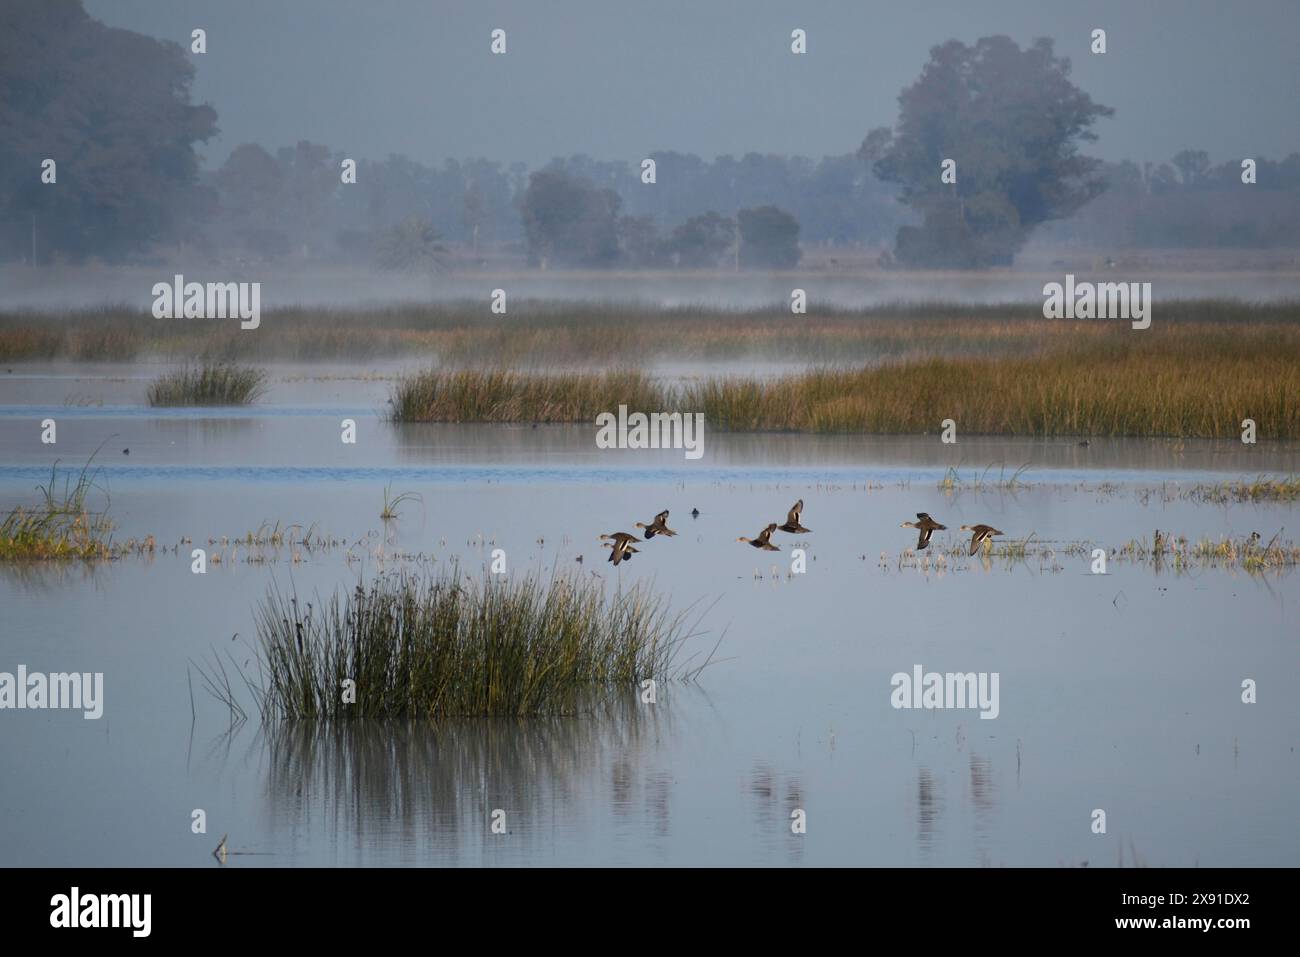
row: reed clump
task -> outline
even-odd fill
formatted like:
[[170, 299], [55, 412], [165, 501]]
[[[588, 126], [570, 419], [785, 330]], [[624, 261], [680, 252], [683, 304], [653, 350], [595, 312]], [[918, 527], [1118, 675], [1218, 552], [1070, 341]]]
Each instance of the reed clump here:
[[152, 407], [246, 405], [254, 401], [265, 392], [267, 380], [265, 372], [256, 368], [224, 362], [209, 362], [196, 367], [188, 367], [161, 375], [148, 386], [147, 401]]
[[565, 423], [592, 421], [600, 411], [616, 410], [620, 404], [649, 411], [664, 400], [665, 391], [646, 374], [636, 370], [615, 370], [598, 373], [567, 373], [533, 374], [504, 369], [462, 369], [447, 371], [433, 369], [408, 375], [393, 388], [391, 419], [398, 422]]
[[[591, 578], [557, 575], [548, 580], [533, 576], [503, 581], [471, 579], [454, 568], [437, 574], [391, 573], [332, 597], [319, 607], [273, 589], [255, 612], [264, 685], [255, 692], [264, 718], [435, 718], [466, 716], [520, 716], [574, 713], [599, 697], [635, 688], [641, 680], [694, 676], [674, 665], [688, 630], [684, 616], [671, 616], [662, 601], [641, 584], [607, 598], [600, 583]], [[346, 700], [345, 687], [355, 688], [355, 701]]]
[[[113, 524], [105, 511], [93, 512], [88, 505], [88, 497], [96, 485], [88, 463], [73, 480], [71, 475], [65, 476], [62, 489], [58, 488], [57, 463], [53, 466], [49, 483], [38, 487], [42, 499], [36, 506], [16, 506], [0, 519], [0, 561], [99, 559], [118, 557], [122, 550], [112, 544]], [[146, 542], [148, 551], [153, 552], [153, 541], [151, 536]]]

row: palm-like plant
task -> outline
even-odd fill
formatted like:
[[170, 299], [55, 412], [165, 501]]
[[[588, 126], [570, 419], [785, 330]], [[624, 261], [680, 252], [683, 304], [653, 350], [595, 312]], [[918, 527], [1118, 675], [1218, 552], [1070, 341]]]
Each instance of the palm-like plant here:
[[442, 236], [429, 220], [419, 217], [411, 217], [393, 226], [380, 237], [377, 252], [377, 261], [381, 268], [397, 271], [427, 273], [438, 271], [443, 267], [446, 248], [441, 242]]

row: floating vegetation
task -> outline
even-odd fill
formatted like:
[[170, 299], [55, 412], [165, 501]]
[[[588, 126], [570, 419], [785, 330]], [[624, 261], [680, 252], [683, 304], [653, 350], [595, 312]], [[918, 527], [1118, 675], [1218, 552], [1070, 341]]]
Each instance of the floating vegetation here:
[[89, 461], [76, 476], [75, 482], [70, 474], [64, 477], [62, 491], [58, 487], [58, 463], [52, 467], [49, 484], [37, 487], [43, 500], [35, 506], [14, 508], [0, 519], [0, 561], [79, 559], [84, 560], [114, 558], [130, 552], [153, 552], [153, 537], [116, 546], [112, 542], [113, 524], [106, 511], [93, 512], [87, 502], [90, 492], [97, 489]]
[[[338, 549], [347, 549], [349, 556], [354, 548], [369, 547], [369, 536], [353, 540], [335, 536], [327, 536], [317, 531], [317, 522], [306, 528], [300, 523], [287, 524], [278, 520], [274, 524], [265, 520], [257, 529], [234, 535], [210, 536], [206, 538], [206, 561], [211, 566], [229, 566], [240, 563], [260, 565], [278, 564], [287, 551], [287, 560], [295, 565], [319, 553], [328, 553]], [[171, 549], [175, 554], [185, 552], [195, 543], [192, 537], [184, 536]]]
[[402, 493], [394, 497], [391, 492], [391, 482], [385, 488], [383, 494], [383, 505], [380, 515], [381, 520], [388, 521], [395, 519], [401, 515], [397, 508], [406, 501], [423, 501], [419, 493], [411, 492]]
[[1022, 480], [1022, 476], [1027, 473], [1030, 466], [1026, 464], [1019, 467], [1009, 477], [1004, 467], [1000, 466], [997, 478], [990, 481], [989, 474], [993, 468], [992, 463], [979, 475], [972, 474], [971, 480], [963, 480], [955, 467], [949, 467], [944, 477], [938, 484], [939, 490], [950, 494], [959, 491], [982, 491], [990, 489], [1011, 490], [1029, 487], [1030, 483]]
[[1224, 568], [1240, 568], [1251, 572], [1292, 568], [1300, 564], [1300, 548], [1289, 542], [1280, 542], [1280, 532], [1266, 542], [1257, 532], [1243, 538], [1222, 537], [1218, 539], [1203, 538], [1191, 542], [1185, 537], [1157, 532], [1151, 540], [1131, 540], [1119, 549], [1113, 557], [1124, 560], [1152, 563], [1158, 567], [1168, 567], [1178, 570], [1209, 567]]
[[[454, 568], [437, 574], [387, 573], [317, 606], [273, 589], [255, 611], [261, 686], [245, 681], [265, 719], [515, 716], [575, 713], [605, 695], [636, 689], [643, 680], [693, 679], [709, 661], [693, 668], [676, 663], [684, 641], [692, 636], [684, 615], [670, 616], [662, 601], [641, 584], [608, 597], [595, 579], [555, 574], [548, 582], [532, 576], [513, 580], [473, 579]], [[202, 668], [209, 691], [240, 714], [231, 681], [219, 663]]]
[[265, 372], [255, 368], [224, 362], [204, 363], [198, 368], [188, 367], [161, 375], [148, 386], [147, 399], [151, 407], [243, 405], [251, 403], [265, 392], [267, 377]]
[[1239, 502], [1294, 502], [1300, 499], [1300, 475], [1281, 478], [1258, 478], [1252, 481], [1232, 481], [1213, 484], [1200, 484], [1185, 493], [1187, 497], [1197, 501], [1219, 504]]
[[[969, 570], [974, 564], [990, 570], [995, 563], [1004, 568], [1030, 564], [1042, 571], [1060, 572], [1065, 570], [1061, 560], [1092, 562], [1097, 548], [1105, 552], [1108, 561], [1143, 565], [1157, 572], [1169, 570], [1180, 573], [1211, 568], [1251, 572], [1288, 571], [1300, 565], [1300, 547], [1281, 540], [1281, 532], [1266, 541], [1256, 533], [1243, 537], [1204, 538], [1192, 541], [1185, 537], [1157, 531], [1151, 539], [1133, 539], [1118, 547], [1104, 548], [1096, 543], [1084, 541], [1056, 542], [1040, 540], [1033, 536], [985, 545], [973, 557], [968, 554], [969, 545], [965, 539], [944, 545], [935, 538], [927, 550], [905, 549], [893, 560], [886, 551], [880, 553], [878, 567], [940, 574]], [[869, 556], [862, 554], [858, 558], [865, 562]]]

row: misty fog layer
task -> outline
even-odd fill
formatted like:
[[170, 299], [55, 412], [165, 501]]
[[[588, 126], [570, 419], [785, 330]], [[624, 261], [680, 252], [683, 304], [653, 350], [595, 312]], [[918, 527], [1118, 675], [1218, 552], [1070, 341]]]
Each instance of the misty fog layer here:
[[[1300, 34], [1293, 5], [1260, 4], [1234, 22], [1229, 44], [1213, 4], [1098, 5], [1085, 19], [1068, 5], [1003, 3], [973, 14], [960, 4], [891, 13], [887, 23], [871, 22], [855, 4], [829, 5], [812, 16], [763, 5], [711, 6], [671, 21], [674, 43], [653, 43], [663, 23], [571, 2], [563, 19], [516, 4], [434, 11], [398, 3], [364, 16], [347, 4], [221, 5], [14, 0], [0, 16], [0, 307], [24, 308], [116, 303], [145, 306], [157, 281], [262, 282], [265, 305], [481, 299], [508, 285], [510, 296], [742, 306], [777, 304], [805, 285], [810, 299], [841, 307], [931, 299], [989, 302], [1035, 299], [1065, 272], [1160, 280], [1153, 296], [1292, 297], [1300, 243], [1300, 158], [1294, 114], [1297, 62], [1276, 49], [1279, 37]], [[1182, 110], [1197, 99], [1195, 122]]]

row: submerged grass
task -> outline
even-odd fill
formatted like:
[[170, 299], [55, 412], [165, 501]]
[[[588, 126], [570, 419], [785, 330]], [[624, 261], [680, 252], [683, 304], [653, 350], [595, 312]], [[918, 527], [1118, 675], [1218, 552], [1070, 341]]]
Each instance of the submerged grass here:
[[[1132, 539], [1117, 547], [1103, 548], [1110, 561], [1147, 566], [1157, 573], [1168, 570], [1179, 574], [1214, 569], [1251, 573], [1292, 573], [1300, 564], [1300, 546], [1282, 539], [1280, 531], [1268, 540], [1258, 535], [1193, 539], [1157, 530], [1151, 539]], [[986, 541], [974, 556], [968, 554], [969, 540], [963, 537], [934, 543], [923, 553], [907, 547], [896, 558], [897, 568], [940, 573], [965, 570], [978, 563], [988, 569], [997, 563], [1007, 568], [1036, 561], [1040, 569], [1061, 572], [1067, 569], [1059, 563], [1065, 559], [1072, 559], [1091, 567], [1095, 562], [1098, 543], [1090, 541], [1045, 541], [1033, 535], [996, 542]], [[880, 552], [879, 567], [890, 568], [891, 562], [888, 552]]]
[[[369, 718], [538, 715], [572, 713], [617, 690], [632, 690], [643, 679], [693, 678], [699, 670], [675, 665], [683, 641], [690, 636], [684, 615], [670, 616], [663, 602], [639, 584], [608, 599], [599, 581], [559, 574], [546, 581], [533, 576], [508, 581], [474, 580], [453, 569], [437, 575], [386, 574], [341, 596], [337, 592], [320, 608], [274, 589], [255, 612], [264, 685], [252, 689], [264, 718], [307, 719], [341, 717]], [[233, 706], [232, 684], [218, 669], [208, 668], [209, 689]], [[345, 702], [343, 691], [346, 680], [355, 682], [355, 702]]]
[[154, 407], [221, 405], [242, 405], [251, 403], [265, 392], [267, 378], [265, 372], [255, 368], [224, 362], [208, 362], [196, 368], [188, 367], [162, 375], [151, 383], [147, 392], [147, 402]]
[[939, 490], [950, 494], [960, 491], [982, 491], [988, 489], [998, 489], [1011, 491], [1029, 487], [1030, 483], [1021, 478], [1029, 471], [1030, 465], [1026, 462], [1008, 476], [1005, 465], [1000, 465], [996, 480], [988, 480], [995, 464], [991, 464], [979, 473], [972, 472], [969, 480], [963, 479], [956, 467], [949, 467], [937, 486]]
[[1294, 502], [1300, 499], [1300, 475], [1276, 478], [1260, 477], [1250, 481], [1227, 481], [1219, 483], [1196, 485], [1186, 496], [1197, 501], [1218, 504], [1225, 504], [1237, 502]]
[[0, 520], [0, 561], [79, 559], [87, 560], [114, 557], [117, 553], [111, 538], [113, 524], [105, 512], [92, 512], [87, 503], [89, 493], [97, 487], [88, 461], [74, 480], [71, 475], [65, 477], [62, 490], [58, 489], [57, 462], [52, 468], [49, 485], [37, 486], [43, 501], [32, 507], [15, 507]]
[[1255, 535], [1243, 538], [1223, 537], [1217, 539], [1203, 538], [1193, 541], [1181, 536], [1156, 532], [1152, 540], [1130, 540], [1113, 555], [1122, 560], [1148, 562], [1158, 566], [1168, 566], [1178, 570], [1210, 567], [1243, 569], [1249, 572], [1258, 572], [1293, 568], [1300, 564], [1300, 548], [1290, 541], [1282, 541], [1280, 532], [1267, 541]]
[[409, 501], [418, 501], [422, 503], [422, 499], [419, 493], [411, 492], [401, 493], [395, 496], [392, 493], [391, 482], [385, 488], [383, 494], [383, 503], [379, 518], [385, 522], [393, 520], [400, 516], [399, 506]]

